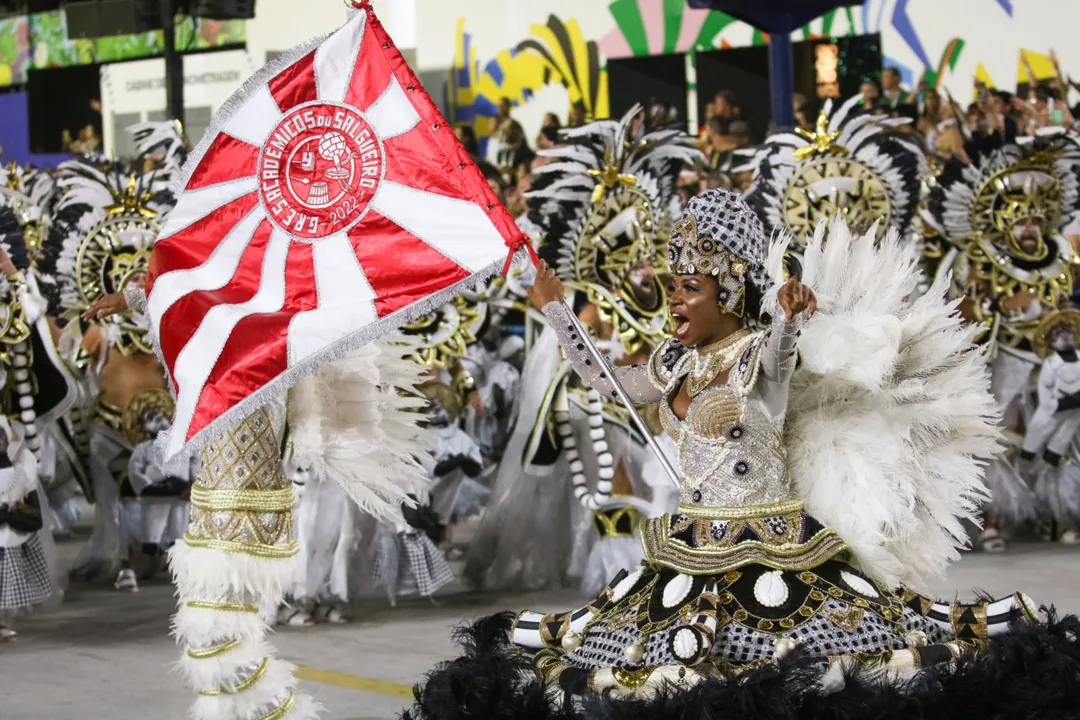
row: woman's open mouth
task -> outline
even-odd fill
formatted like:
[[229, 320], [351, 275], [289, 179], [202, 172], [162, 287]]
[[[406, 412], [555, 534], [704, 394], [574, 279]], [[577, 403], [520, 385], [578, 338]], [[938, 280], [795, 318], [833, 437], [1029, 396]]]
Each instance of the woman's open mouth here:
[[672, 318], [675, 324], [675, 334], [676, 338], [682, 341], [690, 329], [690, 321], [679, 314], [672, 312]]

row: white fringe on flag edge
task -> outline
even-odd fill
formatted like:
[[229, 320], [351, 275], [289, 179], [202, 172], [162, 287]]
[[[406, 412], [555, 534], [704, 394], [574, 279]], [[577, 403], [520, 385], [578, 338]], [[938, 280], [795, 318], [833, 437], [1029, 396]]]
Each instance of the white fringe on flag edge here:
[[[288, 389], [321, 366], [330, 363], [378, 338], [429, 313], [470, 287], [485, 282], [501, 270], [504, 260], [500, 259], [468, 278], [375, 322], [362, 330], [342, 339], [293, 367], [224, 413], [188, 441], [182, 450], [169, 458], [166, 435], [159, 437], [156, 447], [157, 452], [165, 461], [167, 471], [176, 472], [185, 464], [181, 461], [221, 434], [220, 429], [240, 420], [260, 406], [283, 398]], [[225, 102], [214, 116], [204, 135], [179, 172], [174, 176], [172, 190], [178, 198], [210, 147], [215, 136], [222, 131], [252, 93], [266, 85], [273, 77], [293, 64], [327, 40], [334, 33], [328, 33], [288, 50], [267, 64], [253, 75]], [[156, 328], [151, 328], [150, 336], [155, 353], [164, 368], [168, 366], [161, 351]], [[359, 10], [350, 7], [348, 15], [350, 23]], [[177, 395], [171, 377], [167, 374], [170, 390]], [[367, 15], [362, 13], [361, 23], [367, 23]]]

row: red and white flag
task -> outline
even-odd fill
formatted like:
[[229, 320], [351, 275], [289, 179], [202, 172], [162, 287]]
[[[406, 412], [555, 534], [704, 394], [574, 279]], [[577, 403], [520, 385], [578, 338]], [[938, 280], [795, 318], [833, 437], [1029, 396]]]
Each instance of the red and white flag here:
[[475, 276], [499, 268], [522, 235], [369, 8], [365, 7], [338, 31], [293, 50], [255, 74], [218, 114], [180, 179], [182, 192], [155, 245], [147, 285], [149, 319], [177, 397], [175, 419], [166, 448], [171, 458], [191, 440], [279, 392], [341, 352], [383, 335], [444, 300]]

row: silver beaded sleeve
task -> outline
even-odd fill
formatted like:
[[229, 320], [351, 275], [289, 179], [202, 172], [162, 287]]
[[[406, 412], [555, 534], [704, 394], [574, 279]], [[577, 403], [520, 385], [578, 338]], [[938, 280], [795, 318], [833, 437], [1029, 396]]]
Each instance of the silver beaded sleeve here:
[[791, 320], [782, 317], [772, 323], [761, 357], [762, 371], [768, 380], [775, 383], [785, 384], [792, 378], [796, 365], [796, 347], [801, 323], [798, 317]]
[[797, 359], [796, 347], [801, 323], [801, 317], [789, 320], [782, 316], [772, 324], [761, 353], [761, 373], [759, 388], [763, 402], [769, 413], [775, 418], [783, 417], [787, 408], [789, 384], [796, 367]]
[[609, 374], [614, 376], [622, 386], [632, 401], [640, 404], [660, 402], [663, 398], [662, 391], [654, 386], [650, 380], [646, 365], [636, 365], [616, 368], [607, 363], [602, 368], [593, 361], [577, 331], [569, 311], [563, 303], [551, 302], [544, 306], [543, 312], [550, 325], [556, 332], [560, 343], [575, 370], [585, 383], [605, 397], [615, 397], [615, 390], [609, 379]]
[[133, 310], [137, 313], [145, 313], [147, 301], [146, 295], [144, 289], [134, 285], [127, 287], [124, 291], [124, 296], [129, 310]]

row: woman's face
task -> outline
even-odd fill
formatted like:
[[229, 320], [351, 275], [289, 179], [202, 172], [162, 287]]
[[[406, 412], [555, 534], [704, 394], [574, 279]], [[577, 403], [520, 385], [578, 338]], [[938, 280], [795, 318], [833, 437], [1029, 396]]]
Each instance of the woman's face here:
[[939, 113], [941, 106], [941, 100], [940, 95], [935, 91], [928, 93], [925, 99], [925, 105], [926, 113], [934, 118]]
[[669, 307], [675, 327], [676, 338], [686, 347], [696, 347], [709, 344], [719, 339], [715, 337], [721, 317], [721, 309], [718, 303], [718, 283], [713, 277], [705, 275], [674, 275], [669, 288]]

